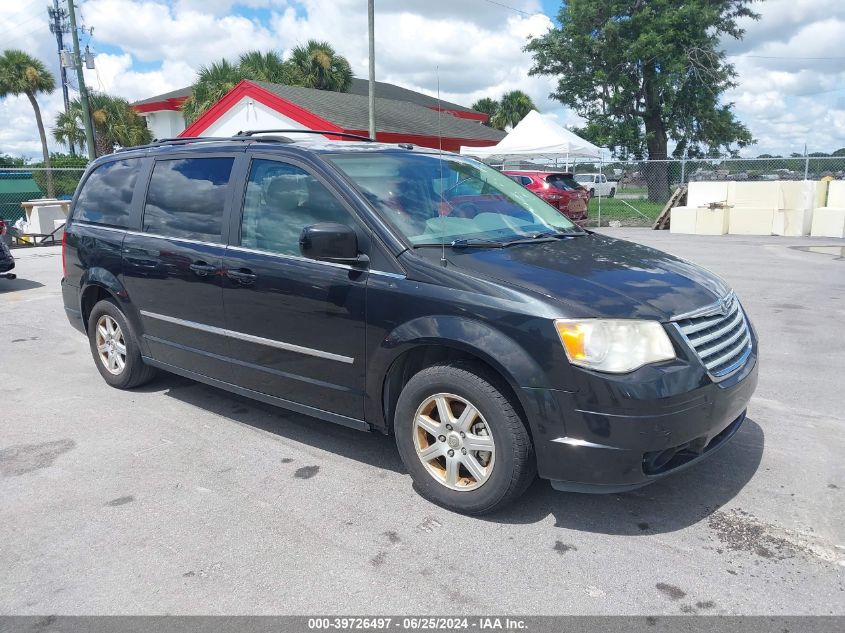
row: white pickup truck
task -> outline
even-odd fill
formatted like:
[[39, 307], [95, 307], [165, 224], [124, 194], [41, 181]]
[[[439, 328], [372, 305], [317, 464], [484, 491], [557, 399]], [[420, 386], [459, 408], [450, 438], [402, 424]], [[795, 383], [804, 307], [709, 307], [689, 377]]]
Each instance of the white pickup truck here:
[[574, 179], [583, 187], [589, 191], [591, 197], [598, 196], [614, 198], [617, 187], [617, 182], [613, 181], [608, 181], [605, 174], [593, 173], [574, 174]]

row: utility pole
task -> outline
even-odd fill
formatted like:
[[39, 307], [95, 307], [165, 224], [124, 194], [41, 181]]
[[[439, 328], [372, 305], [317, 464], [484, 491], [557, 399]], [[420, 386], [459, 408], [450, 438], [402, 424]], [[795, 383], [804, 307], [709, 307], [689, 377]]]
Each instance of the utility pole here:
[[[69, 28], [66, 22], [67, 16], [67, 11], [59, 6], [59, 0], [53, 0], [53, 6], [47, 8], [48, 13], [50, 20], [50, 30], [56, 36], [58, 54], [60, 59], [60, 79], [62, 87], [63, 98], [65, 113], [69, 113], [69, 98], [68, 91], [67, 70], [61, 59], [62, 53], [64, 49], [63, 37], [64, 33], [68, 32]], [[75, 150], [73, 142], [68, 143], [70, 154], [75, 156]]]
[[375, 107], [375, 57], [374, 34], [374, 0], [368, 0], [368, 23], [369, 45], [369, 135], [371, 139], [376, 140]]
[[69, 20], [73, 46], [73, 56], [77, 74], [77, 78], [83, 115], [83, 120], [85, 128], [86, 142], [90, 161], [96, 159], [96, 147], [95, 147], [93, 130], [90, 117], [90, 110], [87, 90], [85, 85], [82, 64], [82, 58], [80, 52], [74, 5], [74, 0], [67, 0], [68, 6]]

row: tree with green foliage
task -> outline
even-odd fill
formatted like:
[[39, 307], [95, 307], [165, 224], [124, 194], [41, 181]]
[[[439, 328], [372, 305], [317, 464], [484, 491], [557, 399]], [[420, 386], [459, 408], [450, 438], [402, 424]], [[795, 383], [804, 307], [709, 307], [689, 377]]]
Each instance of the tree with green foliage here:
[[290, 83], [292, 78], [291, 67], [274, 50], [263, 53], [259, 51], [250, 51], [239, 56], [238, 68], [243, 77], [258, 81], [285, 84]]
[[491, 126], [491, 120], [496, 113], [499, 107], [499, 102], [491, 98], [485, 97], [472, 104], [471, 109], [488, 115], [488, 119], [483, 124], [487, 126]]
[[503, 95], [499, 102], [499, 106], [491, 121], [491, 125], [495, 128], [502, 130], [515, 127], [527, 114], [533, 110], [537, 109], [531, 98], [525, 92], [518, 90], [513, 90]]
[[241, 81], [247, 77], [239, 64], [233, 64], [225, 59], [200, 68], [190, 96], [184, 102], [181, 108], [186, 121], [189, 125], [210, 108]]
[[39, 105], [36, 96], [40, 93], [52, 93], [55, 88], [55, 80], [53, 75], [41, 61], [20, 50], [12, 49], [7, 49], [0, 56], [0, 99], [12, 95], [25, 95], [31, 103], [34, 112], [42, 148], [43, 161], [46, 168], [46, 181], [48, 196], [55, 197], [55, 190], [52, 173], [50, 169], [50, 159], [45, 130]]
[[[594, 142], [613, 148], [618, 154], [660, 160], [668, 158], [668, 144], [671, 139], [676, 145], [674, 155], [696, 157], [717, 155], [724, 151], [735, 154], [734, 144], [740, 148], [754, 142], [751, 133], [732, 113], [732, 104], [721, 102], [724, 92], [735, 85], [736, 71], [719, 45], [723, 36], [741, 40], [744, 33], [738, 20], [760, 17], [749, 8], [752, 0], [618, 0], [566, 0], [558, 14], [559, 25], [529, 43], [525, 49], [534, 55], [533, 75], [550, 75], [558, 78], [556, 91], [550, 95], [586, 119]], [[646, 176], [650, 200], [664, 200], [668, 195], [668, 172], [666, 163], [650, 163]]]
[[242, 80], [261, 81], [342, 92], [349, 91], [353, 77], [350, 64], [346, 58], [338, 54], [328, 43], [309, 40], [305, 45], [295, 47], [289, 60], [285, 61], [275, 52], [250, 51], [241, 55], [236, 64], [224, 59], [200, 68], [191, 95], [182, 105], [182, 111], [186, 121], [189, 125], [210, 108]]
[[504, 94], [499, 101], [489, 98], [483, 98], [477, 101], [472, 105], [472, 109], [489, 115], [489, 119], [484, 123], [490, 127], [501, 130], [514, 127], [532, 110], [538, 109], [531, 99], [524, 91], [514, 90]]
[[349, 62], [346, 58], [338, 54], [329, 43], [314, 40], [310, 40], [303, 46], [297, 46], [293, 48], [289, 62], [291, 70], [291, 83], [295, 85], [338, 92], [347, 92], [351, 86], [353, 76]]
[[[97, 92], [89, 92], [88, 100], [94, 129], [96, 155], [101, 156], [113, 152], [116, 146], [127, 147], [149, 143], [152, 139], [151, 133], [147, 127], [145, 119], [134, 110], [126, 99]], [[71, 101], [67, 112], [62, 112], [57, 116], [55, 125], [52, 131], [54, 138], [59, 142], [65, 144], [74, 144], [81, 147], [85, 144], [82, 102], [78, 98]]]

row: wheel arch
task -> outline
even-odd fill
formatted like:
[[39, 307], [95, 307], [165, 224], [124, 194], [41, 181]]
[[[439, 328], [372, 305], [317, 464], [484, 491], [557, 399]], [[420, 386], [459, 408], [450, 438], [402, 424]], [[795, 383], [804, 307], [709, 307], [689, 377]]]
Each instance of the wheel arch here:
[[375, 353], [368, 372], [378, 384], [373, 384], [368, 391], [372, 405], [366, 413], [373, 426], [387, 433], [391, 432], [395, 407], [402, 389], [411, 377], [424, 368], [440, 362], [463, 361], [473, 364], [510, 399], [531, 431], [521, 393], [521, 386], [546, 387], [545, 374], [533, 358], [512, 339], [488, 324], [463, 317], [443, 316], [417, 319], [398, 327], [386, 337]]
[[129, 303], [129, 295], [122, 283], [113, 273], [104, 268], [95, 267], [87, 270], [81, 282], [80, 301], [80, 309], [85, 330], [87, 331], [88, 321], [91, 311], [98, 301], [105, 299], [112, 299], [121, 309], [129, 320], [133, 321], [133, 325], [137, 325], [137, 316], [129, 313], [124, 306]]

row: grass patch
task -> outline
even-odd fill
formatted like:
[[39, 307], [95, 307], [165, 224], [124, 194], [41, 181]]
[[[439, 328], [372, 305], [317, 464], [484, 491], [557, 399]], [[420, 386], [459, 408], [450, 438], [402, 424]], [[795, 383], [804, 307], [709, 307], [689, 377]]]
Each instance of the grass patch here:
[[[613, 198], [601, 198], [601, 218], [603, 226], [607, 221], [615, 220], [636, 221], [638, 220], [647, 223], [656, 219], [665, 204], [643, 200], [624, 200]], [[599, 198], [594, 198], [589, 203], [588, 212], [590, 220], [598, 222], [599, 210]]]

